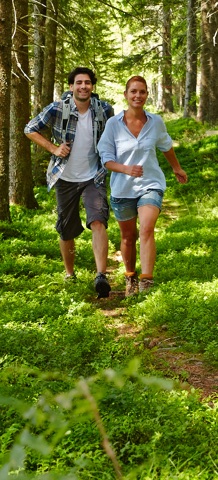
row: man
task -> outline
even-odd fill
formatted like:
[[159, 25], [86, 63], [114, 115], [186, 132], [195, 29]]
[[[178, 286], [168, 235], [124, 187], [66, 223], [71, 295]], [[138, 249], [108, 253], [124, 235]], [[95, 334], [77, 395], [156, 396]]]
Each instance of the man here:
[[[63, 136], [63, 122], [62, 115], [64, 101], [53, 102], [27, 124], [24, 131], [28, 138], [52, 154], [47, 173], [48, 189], [55, 185], [58, 215], [56, 229], [60, 235], [60, 249], [66, 272], [66, 279], [74, 279], [75, 238], [81, 234], [84, 229], [82, 225], [79, 213], [80, 196], [82, 198], [86, 212], [86, 225], [92, 232], [92, 244], [97, 272], [95, 280], [95, 288], [98, 294], [98, 298], [108, 297], [111, 289], [106, 276], [106, 270], [108, 250], [108, 239], [106, 230], [108, 221], [109, 213], [106, 191], [105, 180], [100, 185], [95, 181], [98, 175], [99, 161], [97, 150], [97, 143], [103, 131], [107, 117], [111, 115], [111, 106], [105, 102], [101, 102], [91, 95], [97, 80], [93, 71], [85, 67], [78, 67], [69, 74], [68, 80], [71, 96], [69, 106], [70, 113], [67, 122], [65, 139]], [[51, 127], [56, 144], [44, 137], [41, 132], [46, 127]], [[98, 112], [96, 115], [96, 105], [98, 105]]]

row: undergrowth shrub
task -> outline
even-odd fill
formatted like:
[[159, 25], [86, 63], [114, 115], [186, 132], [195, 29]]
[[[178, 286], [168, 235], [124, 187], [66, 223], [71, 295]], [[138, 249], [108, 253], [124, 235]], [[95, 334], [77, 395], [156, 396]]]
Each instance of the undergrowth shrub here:
[[[218, 364], [217, 248], [218, 198], [216, 180], [218, 171], [217, 154], [217, 137], [203, 137], [206, 127], [190, 118], [168, 121], [167, 127], [173, 139], [177, 141], [176, 152], [182, 166], [188, 172], [189, 182], [185, 185], [179, 184], [162, 154], [158, 155], [167, 179], [167, 186], [162, 211], [156, 226], [157, 259], [155, 269], [155, 287], [147, 294], [124, 299], [124, 266], [120, 259], [120, 233], [112, 211], [109, 223], [109, 253], [108, 268], [113, 294], [109, 299], [98, 301], [94, 289], [95, 264], [92, 249], [91, 231], [87, 230], [76, 240], [76, 264], [77, 282], [73, 284], [64, 282], [64, 272], [55, 229], [56, 211], [54, 190], [48, 195], [44, 186], [35, 190], [40, 209], [31, 211], [15, 205], [11, 206], [12, 224], [0, 224], [0, 286], [1, 290], [0, 345], [0, 480], [18, 479], [75, 480], [81, 479], [112, 480], [119, 477], [101, 439], [109, 443], [122, 470], [122, 480], [167, 480], [171, 478], [190, 480], [215, 480], [217, 473], [217, 404], [215, 396], [202, 401], [196, 391], [189, 386], [186, 391], [176, 382], [164, 379], [153, 360], [152, 349], [147, 348], [147, 341], [155, 334], [176, 338], [176, 350], [201, 354], [201, 359], [215, 369]], [[140, 369], [128, 367], [130, 361], [137, 365], [136, 356], [140, 357]], [[82, 222], [85, 226], [85, 211], [81, 205]]]

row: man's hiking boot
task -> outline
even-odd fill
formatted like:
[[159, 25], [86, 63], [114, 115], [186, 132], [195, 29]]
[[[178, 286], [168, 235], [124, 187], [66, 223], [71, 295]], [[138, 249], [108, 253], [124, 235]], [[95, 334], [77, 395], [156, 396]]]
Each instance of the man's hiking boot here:
[[131, 273], [133, 274], [125, 274], [126, 285], [125, 296], [126, 297], [128, 297], [134, 295], [138, 293], [138, 277], [136, 272]]
[[109, 293], [111, 289], [105, 274], [101, 273], [98, 273], [96, 276], [94, 283], [96, 292], [98, 293], [98, 299], [102, 298], [106, 298], [109, 297]]
[[139, 292], [147, 291], [151, 290], [149, 289], [154, 286], [154, 281], [153, 279], [141, 278], [140, 277], [139, 284]]

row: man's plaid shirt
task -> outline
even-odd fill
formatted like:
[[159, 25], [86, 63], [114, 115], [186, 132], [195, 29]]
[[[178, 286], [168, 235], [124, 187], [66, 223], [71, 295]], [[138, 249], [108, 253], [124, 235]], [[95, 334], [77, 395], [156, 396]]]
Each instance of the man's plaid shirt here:
[[[40, 133], [47, 128], [51, 128], [52, 136], [54, 140], [58, 145], [63, 143], [62, 132], [63, 132], [62, 121], [63, 101], [56, 101], [45, 107], [41, 113], [40, 113], [25, 126], [24, 133], [32, 133], [36, 132]], [[68, 160], [69, 156], [63, 158], [58, 157], [53, 154], [47, 169], [47, 182], [49, 191], [60, 177]], [[108, 106], [107, 102], [101, 102], [103, 110], [103, 121], [97, 121], [94, 106], [96, 101], [91, 97], [90, 107], [92, 115], [93, 133], [95, 151], [97, 152], [97, 142], [99, 141], [100, 137], [103, 132], [107, 117], [106, 111]], [[74, 101], [72, 101], [70, 107], [70, 115], [67, 127], [65, 141], [72, 146], [75, 137], [77, 121], [78, 121], [78, 110]], [[102, 175], [105, 176], [105, 170], [103, 166]], [[103, 178], [100, 177], [100, 183]], [[97, 172], [98, 177], [100, 172]]]

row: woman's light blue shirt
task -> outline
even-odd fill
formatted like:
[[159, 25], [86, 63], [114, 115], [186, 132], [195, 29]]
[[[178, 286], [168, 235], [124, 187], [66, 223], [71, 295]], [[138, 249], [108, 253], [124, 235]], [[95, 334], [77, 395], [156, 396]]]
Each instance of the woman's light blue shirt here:
[[150, 113], [146, 111], [147, 121], [140, 132], [137, 138], [130, 132], [123, 120], [124, 114], [124, 110], [107, 121], [104, 131], [98, 144], [98, 148], [103, 166], [107, 161], [114, 161], [121, 164], [130, 165], [143, 165], [143, 177], [132, 177], [122, 173], [112, 172], [110, 181], [111, 195], [118, 198], [135, 198], [143, 195], [145, 191], [151, 188], [165, 191], [166, 187], [166, 183], [165, 176], [159, 165], [156, 153], [156, 148], [164, 152], [169, 150], [172, 146], [172, 140], [167, 132], [166, 127], [162, 119], [159, 115]]

